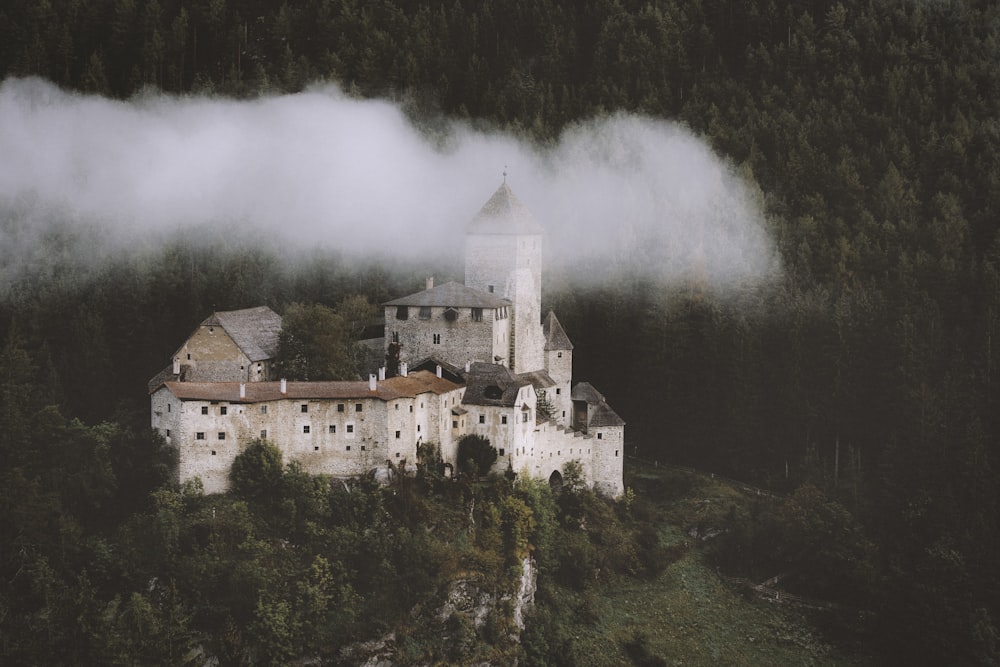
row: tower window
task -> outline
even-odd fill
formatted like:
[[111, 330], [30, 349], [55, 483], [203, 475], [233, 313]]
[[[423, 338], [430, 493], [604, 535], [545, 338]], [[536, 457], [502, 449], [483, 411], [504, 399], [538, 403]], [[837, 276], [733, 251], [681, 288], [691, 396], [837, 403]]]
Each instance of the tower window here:
[[304, 425], [303, 428], [303, 433], [305, 434], [309, 434], [310, 432], [310, 425]]
[[479, 423], [481, 424], [485, 424], [485, 415], [479, 415]]
[[409, 310], [408, 306], [398, 306], [396, 310], [396, 320], [407, 320], [409, 316]]
[[227, 406], [221, 406], [220, 409], [220, 415], [224, 415], [223, 416], [227, 415]]
[[336, 425], [334, 425], [330, 424], [328, 430], [330, 434], [335, 434], [336, 432]]
[[363, 408], [363, 406], [361, 403], [357, 403], [355, 406], [355, 411], [358, 412], [362, 412]]
[[308, 404], [301, 404], [300, 409], [301, 413], [308, 413]]
[[337, 412], [341, 412], [340, 413], [344, 412], [345, 407], [344, 404], [338, 404], [337, 407]]
[[494, 285], [488, 285], [487, 289], [489, 293], [494, 293], [495, 291]]
[[433, 334], [432, 341], [433, 339], [433, 344], [440, 344], [441, 342], [441, 334]]
[[483, 318], [483, 309], [475, 307], [471, 309], [471, 316], [472, 320], [477, 322], [481, 322]]
[[203, 415], [207, 415], [208, 413], [208, 406], [201, 406], [201, 414]]
[[224, 432], [218, 432], [218, 440], [225, 440], [226, 438], [226, 433]]
[[427, 320], [431, 318], [431, 306], [421, 306], [419, 310], [419, 318], [423, 320]]
[[197, 432], [196, 435], [196, 440], [205, 440], [205, 433], [203, 432]]
[[501, 424], [507, 424], [507, 417], [506, 415], [502, 415], [501, 418]]

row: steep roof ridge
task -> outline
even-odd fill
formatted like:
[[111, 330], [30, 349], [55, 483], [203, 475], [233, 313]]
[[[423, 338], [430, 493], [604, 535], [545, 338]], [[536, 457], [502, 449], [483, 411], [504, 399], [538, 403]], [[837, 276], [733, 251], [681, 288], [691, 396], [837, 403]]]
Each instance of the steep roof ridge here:
[[550, 310], [543, 321], [543, 334], [545, 339], [544, 351], [568, 350], [573, 350], [573, 345], [556, 316], [554, 311]]
[[540, 235], [545, 232], [528, 210], [514, 194], [505, 180], [469, 224], [467, 231], [471, 233], [496, 234], [533, 234]]

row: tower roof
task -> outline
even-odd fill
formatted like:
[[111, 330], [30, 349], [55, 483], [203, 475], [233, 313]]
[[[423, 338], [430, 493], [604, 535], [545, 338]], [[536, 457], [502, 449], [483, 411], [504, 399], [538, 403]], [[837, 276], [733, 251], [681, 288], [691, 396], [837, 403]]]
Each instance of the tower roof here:
[[572, 350], [573, 346], [553, 311], [550, 310], [543, 321], [543, 335], [545, 339], [544, 351], [561, 350]]
[[487, 202], [473, 219], [467, 229], [467, 233], [484, 234], [542, 235], [544, 231], [528, 210], [517, 198], [505, 181]]

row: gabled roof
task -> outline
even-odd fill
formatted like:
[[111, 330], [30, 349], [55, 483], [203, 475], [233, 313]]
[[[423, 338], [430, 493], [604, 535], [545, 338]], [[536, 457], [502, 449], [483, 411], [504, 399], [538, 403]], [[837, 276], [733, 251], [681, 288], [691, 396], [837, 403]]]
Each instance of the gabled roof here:
[[625, 426], [625, 421], [605, 402], [597, 404], [590, 412], [588, 427], [596, 427]]
[[245, 398], [240, 398], [240, 382], [182, 382], [168, 381], [162, 384], [180, 400], [223, 401], [233, 403], [250, 403], [288, 399], [298, 400], [319, 399], [348, 399], [377, 398], [385, 401], [427, 393], [443, 394], [462, 386], [425, 371], [414, 373], [377, 382], [375, 392], [369, 390], [369, 381], [291, 382], [286, 382], [286, 393], [281, 393], [281, 382], [257, 382], [245, 383]]
[[532, 383], [512, 373], [508, 368], [495, 364], [477, 362], [470, 365], [470, 372], [465, 374], [466, 388], [462, 403], [472, 405], [507, 407], [514, 406], [520, 389]]
[[606, 402], [605, 397], [588, 382], [579, 382], [571, 388], [571, 400], [576, 401], [585, 401], [589, 404], [597, 404]]
[[539, 235], [543, 234], [544, 230], [534, 219], [530, 212], [516, 197], [508, 185], [504, 182], [473, 219], [467, 229], [467, 233], [482, 234], [506, 234]]
[[282, 326], [282, 318], [267, 306], [231, 311], [215, 312], [200, 324], [203, 326], [221, 326], [244, 354], [253, 362], [266, 360], [276, 357], [278, 346], [278, 339]]
[[566, 350], [572, 350], [573, 346], [553, 311], [550, 310], [543, 321], [543, 333], [545, 340], [544, 351]]
[[518, 374], [517, 377], [532, 384], [536, 391], [543, 390], [554, 386], [558, 383], [544, 370], [537, 370]]
[[511, 301], [496, 296], [492, 294], [471, 288], [452, 281], [420, 292], [384, 303], [383, 306], [412, 306], [416, 307], [431, 306], [470, 308], [498, 308], [511, 305]]
[[463, 376], [463, 369], [459, 367], [434, 357], [429, 357], [407, 365], [410, 373], [421, 370], [430, 372], [436, 374], [436, 367], [441, 365], [442, 371], [442, 377], [456, 383], [464, 383]]

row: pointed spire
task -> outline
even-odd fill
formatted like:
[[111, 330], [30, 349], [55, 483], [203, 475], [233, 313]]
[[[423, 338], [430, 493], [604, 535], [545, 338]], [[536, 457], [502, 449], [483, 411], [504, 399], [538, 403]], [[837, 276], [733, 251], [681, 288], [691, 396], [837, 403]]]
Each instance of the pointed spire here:
[[517, 198], [507, 183], [505, 175], [504, 181], [471, 222], [467, 230], [470, 233], [495, 234], [543, 234], [544, 230], [534, 219], [529, 211]]
[[545, 339], [544, 351], [561, 350], [572, 350], [573, 346], [553, 311], [550, 310], [543, 321], [543, 335]]

